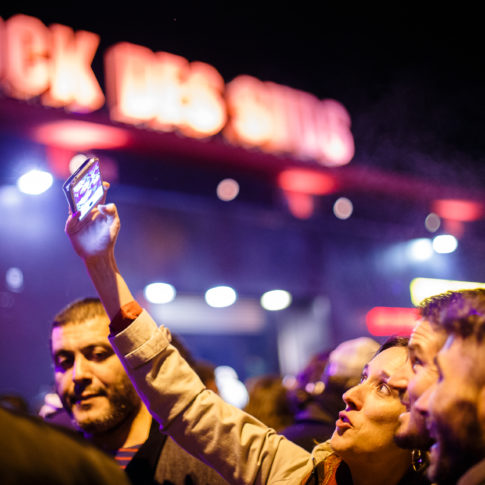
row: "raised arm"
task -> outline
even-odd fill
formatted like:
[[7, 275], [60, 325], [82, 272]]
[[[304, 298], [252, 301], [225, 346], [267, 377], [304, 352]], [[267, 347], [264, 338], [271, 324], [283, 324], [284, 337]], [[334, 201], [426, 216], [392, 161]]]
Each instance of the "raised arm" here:
[[[309, 453], [282, 437], [251, 416], [223, 401], [219, 396], [205, 388], [196, 374], [170, 343], [170, 332], [153, 321], [144, 309], [125, 329], [109, 337], [112, 345], [141, 397], [164, 431], [189, 452], [214, 468], [230, 483], [245, 485], [254, 484], [300, 484], [312, 472], [313, 462]], [[114, 248], [120, 228], [118, 213], [114, 204], [97, 206], [82, 222], [70, 214], [66, 224], [66, 232], [76, 252], [83, 260], [94, 285], [111, 319], [117, 317], [124, 306], [133, 301], [133, 296], [115, 264]]]
[[89, 275], [104, 306], [110, 318], [113, 319], [122, 306], [134, 300], [133, 296], [118, 269], [114, 254], [114, 249], [120, 228], [120, 221], [115, 203], [105, 205], [99, 205], [95, 208], [80, 222], [78, 214], [70, 214], [66, 222], [65, 231], [69, 238], [74, 249], [84, 262]]

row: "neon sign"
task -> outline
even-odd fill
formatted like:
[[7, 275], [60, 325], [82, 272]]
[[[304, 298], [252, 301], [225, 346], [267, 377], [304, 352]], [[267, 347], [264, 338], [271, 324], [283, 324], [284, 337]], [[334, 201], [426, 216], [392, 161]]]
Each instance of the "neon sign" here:
[[366, 325], [369, 332], [375, 336], [383, 336], [398, 335], [409, 336], [413, 329], [419, 316], [418, 310], [414, 308], [384, 307], [373, 307], [366, 315]]
[[62, 107], [79, 112], [89, 112], [103, 107], [105, 97], [91, 68], [91, 64], [100, 40], [98, 35], [84, 31], [75, 32], [70, 28], [56, 23], [48, 28], [37, 18], [17, 14], [4, 23], [4, 50], [2, 54], [3, 78], [2, 83], [7, 93], [13, 97], [26, 100], [41, 96], [41, 103], [47, 106]]
[[218, 71], [211, 65], [199, 61], [190, 62], [185, 58], [165, 52], [153, 52], [147, 47], [121, 42], [109, 48], [104, 55], [106, 97], [91, 66], [100, 42], [99, 35], [85, 31], [74, 31], [69, 27], [57, 23], [47, 27], [37, 18], [19, 14], [4, 21], [0, 20], [0, 34], [4, 40], [0, 46], [0, 84], [8, 96], [23, 100], [38, 99], [42, 105], [83, 113], [98, 111], [106, 104], [111, 120], [163, 132], [176, 131], [192, 138], [206, 138], [219, 134], [232, 144], [278, 154], [288, 155], [300, 160], [313, 160], [325, 166], [340, 166], [350, 162], [354, 154], [354, 142], [350, 127], [350, 116], [342, 104], [332, 99], [320, 100], [308, 93], [242, 74], [226, 84]]

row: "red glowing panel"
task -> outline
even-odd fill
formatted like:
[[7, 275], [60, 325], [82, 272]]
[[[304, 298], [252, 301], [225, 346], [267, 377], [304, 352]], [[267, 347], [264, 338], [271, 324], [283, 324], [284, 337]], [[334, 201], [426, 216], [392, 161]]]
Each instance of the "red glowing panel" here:
[[336, 190], [336, 183], [333, 177], [317, 171], [305, 169], [289, 169], [281, 172], [278, 176], [278, 186], [285, 191], [311, 195], [324, 195], [332, 193]]
[[444, 199], [434, 201], [432, 210], [442, 218], [456, 221], [469, 222], [477, 220], [483, 216], [484, 210], [483, 204], [479, 202], [463, 200]]
[[419, 316], [416, 308], [382, 307], [374, 307], [366, 314], [366, 325], [369, 332], [375, 336], [385, 336], [396, 335], [409, 336], [413, 329]]
[[314, 210], [314, 201], [312, 196], [307, 194], [294, 192], [287, 192], [286, 195], [288, 207], [293, 216], [300, 219], [306, 219], [310, 218], [313, 214]]
[[71, 120], [66, 120], [44, 124], [34, 129], [33, 136], [34, 140], [45, 145], [49, 145], [72, 150], [103, 149], [108, 149], [119, 148], [127, 145], [129, 141], [129, 135], [125, 130], [118, 128], [95, 123]]

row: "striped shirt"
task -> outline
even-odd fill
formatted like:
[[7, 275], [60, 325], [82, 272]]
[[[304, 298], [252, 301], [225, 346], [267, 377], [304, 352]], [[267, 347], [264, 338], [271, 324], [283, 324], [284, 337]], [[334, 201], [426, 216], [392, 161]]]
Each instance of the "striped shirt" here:
[[138, 451], [142, 444], [140, 444], [129, 447], [123, 447], [118, 449], [114, 457], [117, 462], [122, 469], [125, 469], [128, 464], [134, 456]]

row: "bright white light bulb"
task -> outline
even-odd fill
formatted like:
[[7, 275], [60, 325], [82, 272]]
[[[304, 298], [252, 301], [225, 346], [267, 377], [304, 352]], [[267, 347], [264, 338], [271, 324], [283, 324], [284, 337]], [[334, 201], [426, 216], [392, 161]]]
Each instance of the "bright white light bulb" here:
[[241, 409], [245, 407], [249, 398], [248, 392], [243, 382], [240, 381], [235, 370], [228, 366], [220, 366], [215, 368], [215, 375], [217, 387], [218, 387], [220, 396], [227, 402]]
[[433, 240], [433, 249], [438, 253], [445, 254], [454, 252], [457, 249], [458, 243], [457, 239], [451, 235], [437, 235]]
[[165, 283], [151, 283], [145, 287], [144, 292], [145, 298], [150, 302], [156, 304], [163, 304], [168, 303], [174, 299], [176, 295], [176, 290], [172, 285]]
[[227, 307], [231, 305], [236, 301], [237, 297], [235, 290], [230, 287], [226, 286], [219, 286], [209, 289], [205, 294], [205, 300], [208, 305], [212, 307], [218, 308]]
[[38, 170], [31, 170], [25, 174], [20, 177], [17, 182], [17, 186], [21, 192], [28, 194], [34, 195], [38, 195], [44, 192], [50, 188], [53, 182], [53, 177], [49, 172]]
[[6, 282], [8, 287], [11, 291], [18, 291], [22, 289], [24, 281], [23, 273], [20, 268], [12, 267], [7, 270], [5, 277]]
[[409, 256], [412, 260], [417, 261], [425, 261], [431, 258], [433, 254], [433, 249], [431, 240], [427, 238], [419, 238], [421, 239], [416, 239], [409, 242], [408, 251]]
[[263, 294], [261, 298], [261, 306], [265, 309], [271, 311], [276, 311], [281, 310], [287, 308], [291, 304], [292, 298], [290, 293], [284, 290], [272, 290]]

